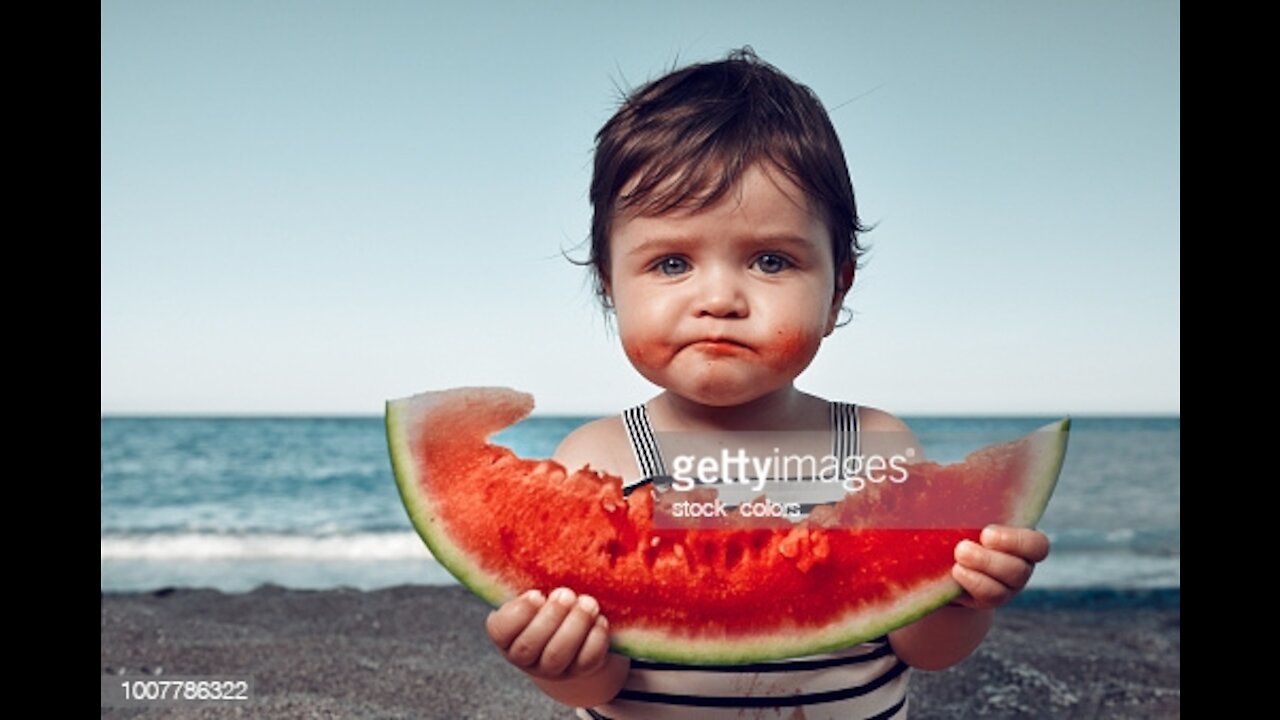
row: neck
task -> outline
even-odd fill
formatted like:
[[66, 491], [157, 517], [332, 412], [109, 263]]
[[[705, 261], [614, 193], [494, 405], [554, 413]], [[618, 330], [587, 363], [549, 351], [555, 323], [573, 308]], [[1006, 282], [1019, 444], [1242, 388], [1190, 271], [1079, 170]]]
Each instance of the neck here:
[[825, 402], [798, 390], [792, 384], [778, 390], [740, 405], [722, 407], [705, 405], [691, 401], [666, 390], [649, 402], [649, 408], [655, 424], [666, 430], [713, 430], [748, 431], [794, 430], [825, 421]]

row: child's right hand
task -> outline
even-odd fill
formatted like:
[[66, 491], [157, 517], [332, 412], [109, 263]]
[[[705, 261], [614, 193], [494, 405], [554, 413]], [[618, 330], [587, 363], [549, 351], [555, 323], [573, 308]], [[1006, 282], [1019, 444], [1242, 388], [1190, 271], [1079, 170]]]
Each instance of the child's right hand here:
[[504, 604], [488, 616], [485, 625], [490, 638], [507, 661], [532, 676], [548, 680], [568, 680], [593, 675], [604, 668], [608, 655], [609, 642], [608, 621], [600, 614], [598, 602], [589, 595], [578, 595], [564, 587], [555, 589], [547, 599], [538, 590], [531, 590]]

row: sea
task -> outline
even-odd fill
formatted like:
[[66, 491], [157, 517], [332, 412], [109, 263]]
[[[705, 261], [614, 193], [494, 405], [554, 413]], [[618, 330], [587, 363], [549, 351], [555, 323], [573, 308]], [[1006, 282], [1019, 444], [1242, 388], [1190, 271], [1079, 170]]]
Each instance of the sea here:
[[[245, 592], [266, 584], [303, 589], [355, 588], [369, 590], [404, 584], [449, 585], [458, 582], [433, 559], [409, 522], [393, 478], [381, 417], [105, 417], [101, 419], [101, 585], [104, 592], [143, 592], [175, 587], [213, 588], [227, 592]], [[1131, 591], [1180, 592], [1180, 418], [1174, 417], [1073, 417], [1066, 461], [1056, 489], [1039, 527], [1050, 536], [1052, 555], [1037, 567], [1028, 588], [1054, 592]], [[986, 444], [1014, 439], [1055, 419], [1030, 417], [906, 417], [929, 458], [949, 463]], [[531, 417], [493, 438], [525, 457], [548, 457], [566, 434], [591, 417]]]

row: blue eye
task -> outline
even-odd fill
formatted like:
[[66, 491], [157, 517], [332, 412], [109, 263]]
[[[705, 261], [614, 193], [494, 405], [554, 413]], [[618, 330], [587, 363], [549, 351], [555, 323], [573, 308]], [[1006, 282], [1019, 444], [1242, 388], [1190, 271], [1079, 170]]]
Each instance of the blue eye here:
[[689, 265], [687, 261], [683, 258], [675, 256], [666, 257], [659, 261], [655, 268], [663, 274], [669, 276], [675, 276], [688, 271]]
[[763, 254], [757, 258], [754, 264], [765, 274], [776, 274], [793, 266], [790, 260], [780, 255], [774, 254]]

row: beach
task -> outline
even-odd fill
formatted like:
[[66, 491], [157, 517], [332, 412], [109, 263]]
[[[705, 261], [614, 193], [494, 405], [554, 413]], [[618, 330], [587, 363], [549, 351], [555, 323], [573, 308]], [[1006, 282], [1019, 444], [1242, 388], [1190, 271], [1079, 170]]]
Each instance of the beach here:
[[[238, 704], [144, 709], [103, 707], [102, 717], [224, 718], [570, 718], [572, 713], [547, 699], [491, 649], [482, 627], [488, 608], [431, 558], [407, 517], [387, 460], [385, 425], [380, 418], [104, 418], [102, 422], [101, 667], [105, 678], [136, 679], [209, 676], [253, 678], [253, 700]], [[1059, 485], [1040, 526], [1050, 535], [1054, 550], [1013, 605], [1000, 611], [988, 641], [966, 661], [941, 673], [913, 672], [911, 718], [1160, 718], [1180, 716], [1180, 422], [1177, 417], [1076, 418]], [[911, 423], [933, 456], [956, 459], [971, 449], [1031, 432], [1048, 420], [1028, 417], [916, 418]], [[534, 417], [494, 438], [525, 457], [546, 457], [584, 417]]]
[[[350, 589], [297, 590], [268, 585], [240, 594], [207, 589], [168, 588], [146, 593], [102, 593], [101, 673], [131, 679], [182, 676], [232, 676], [253, 678], [253, 698], [239, 703], [145, 709], [103, 707], [103, 718], [508, 718], [572, 718], [572, 711], [545, 698], [491, 649], [482, 627], [489, 607], [461, 587], [408, 585], [370, 591]], [[1180, 716], [1180, 592], [1175, 590], [1025, 592], [1013, 606], [1001, 609], [986, 642], [966, 662], [942, 672], [913, 672], [910, 700], [911, 718], [1167, 718]]]

